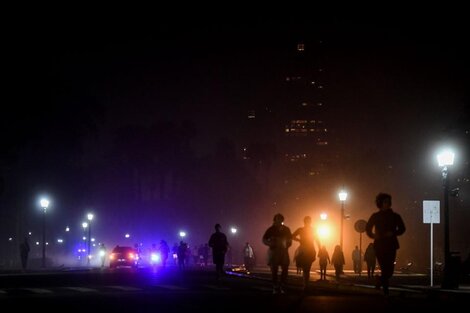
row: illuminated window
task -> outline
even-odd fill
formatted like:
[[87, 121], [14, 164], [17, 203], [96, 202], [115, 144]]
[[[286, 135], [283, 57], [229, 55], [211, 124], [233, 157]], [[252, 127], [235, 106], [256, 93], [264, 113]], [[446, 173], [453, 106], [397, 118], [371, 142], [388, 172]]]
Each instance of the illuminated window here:
[[297, 51], [304, 51], [305, 49], [305, 47], [303, 43], [299, 43], [298, 45], [297, 43]]

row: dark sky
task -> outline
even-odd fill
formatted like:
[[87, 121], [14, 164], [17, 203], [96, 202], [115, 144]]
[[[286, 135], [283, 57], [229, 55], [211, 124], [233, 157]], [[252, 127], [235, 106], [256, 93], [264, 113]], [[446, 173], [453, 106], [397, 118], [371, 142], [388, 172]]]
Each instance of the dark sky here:
[[[351, 198], [350, 207], [359, 217], [366, 218], [373, 210], [373, 196], [384, 187], [398, 197], [397, 206], [417, 209], [422, 199], [440, 197], [439, 170], [433, 163], [435, 147], [449, 137], [456, 143], [468, 142], [464, 129], [468, 130], [468, 37], [465, 22], [451, 16], [435, 19], [430, 17], [380, 18], [365, 20], [353, 18], [320, 18], [309, 20], [248, 18], [170, 18], [141, 23], [68, 19], [34, 19], [12, 25], [5, 39], [6, 54], [4, 66], [7, 77], [2, 130], [3, 143], [2, 158], [4, 189], [2, 207], [5, 217], [15, 216], [11, 208], [27, 207], [40, 192], [53, 193], [64, 209], [55, 222], [81, 215], [80, 207], [96, 206], [109, 215], [113, 210], [112, 205], [104, 203], [109, 191], [96, 192], [94, 187], [115, 188], [117, 165], [112, 166], [117, 130], [130, 125], [148, 128], [161, 121], [180, 125], [187, 120], [195, 126], [191, 142], [193, 178], [203, 174], [195, 173], [194, 168], [206, 169], [215, 152], [220, 137], [234, 142], [238, 159], [242, 145], [246, 143], [242, 122], [250, 108], [275, 101], [276, 87], [285, 75], [284, 60], [300, 40], [323, 40], [328, 93], [327, 116], [331, 122], [333, 153], [347, 162], [334, 186], [356, 186], [356, 199]], [[179, 211], [162, 219], [188, 225], [199, 213], [184, 213], [192, 199], [189, 195], [178, 203]], [[275, 195], [259, 202], [252, 200], [252, 191], [240, 196], [240, 204], [232, 203], [226, 208], [230, 213], [239, 205], [250, 203], [252, 209], [278, 200]], [[265, 219], [245, 226], [258, 228], [249, 235], [256, 236], [269, 222], [273, 208], [264, 208], [253, 215]], [[468, 154], [462, 153], [460, 165], [456, 165], [457, 178], [468, 179]], [[133, 212], [122, 209], [120, 217], [109, 224], [120, 227]], [[78, 200], [76, 191], [89, 180], [94, 181]], [[210, 233], [213, 220], [207, 216], [201, 224]], [[406, 218], [420, 220], [419, 212], [403, 212]], [[464, 194], [460, 209], [470, 206], [469, 196]], [[133, 217], [133, 225], [127, 228], [138, 228], [141, 219]], [[291, 227], [300, 226], [301, 217], [296, 215]], [[469, 250], [468, 243], [459, 241], [458, 248]], [[324, 205], [335, 200], [322, 199], [317, 201]], [[215, 217], [233, 214], [220, 211]], [[205, 232], [197, 240], [204, 240]]]

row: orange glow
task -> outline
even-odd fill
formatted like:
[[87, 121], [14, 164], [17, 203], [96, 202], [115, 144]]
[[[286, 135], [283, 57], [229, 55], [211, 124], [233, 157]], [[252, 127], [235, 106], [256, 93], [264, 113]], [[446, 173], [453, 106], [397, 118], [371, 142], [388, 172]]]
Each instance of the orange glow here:
[[326, 239], [330, 237], [330, 229], [328, 225], [322, 225], [318, 227], [317, 232], [318, 235], [321, 240], [322, 240]]

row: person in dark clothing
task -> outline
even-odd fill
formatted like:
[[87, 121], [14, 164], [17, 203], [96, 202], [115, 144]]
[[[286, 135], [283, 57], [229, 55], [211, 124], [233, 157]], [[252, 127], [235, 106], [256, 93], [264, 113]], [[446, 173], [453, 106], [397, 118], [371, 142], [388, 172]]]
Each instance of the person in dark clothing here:
[[184, 270], [186, 265], [186, 258], [188, 247], [187, 243], [183, 242], [185, 241], [180, 241], [180, 245], [178, 246], [177, 253], [178, 265], [180, 270]]
[[297, 229], [292, 235], [292, 240], [300, 242], [299, 249], [299, 253], [295, 262], [302, 267], [303, 279], [303, 288], [306, 289], [310, 280], [310, 273], [312, 265], [316, 258], [315, 242], [320, 250], [320, 243], [316, 237], [314, 230], [312, 227], [312, 221], [310, 216], [306, 216], [304, 219], [304, 226]]
[[22, 268], [23, 271], [26, 271], [27, 265], [28, 257], [30, 250], [28, 239], [25, 237], [23, 242], [20, 245], [20, 253]]
[[221, 225], [216, 223], [215, 228], [215, 233], [212, 234], [209, 240], [208, 245], [212, 248], [213, 262], [216, 266], [216, 274], [218, 280], [224, 272], [223, 267], [225, 263], [225, 255], [227, 251], [229, 246], [226, 235], [220, 231]]
[[376, 197], [376, 205], [379, 211], [371, 215], [366, 225], [366, 232], [368, 236], [374, 240], [374, 247], [377, 259], [381, 269], [380, 285], [382, 285], [384, 294], [388, 296], [389, 290], [389, 280], [393, 275], [397, 249], [399, 249], [399, 243], [397, 237], [405, 232], [405, 226], [401, 216], [392, 210], [392, 199], [391, 195], [384, 193], [379, 193]]
[[336, 245], [334, 249], [334, 251], [332, 255], [331, 262], [334, 266], [335, 270], [335, 276], [337, 281], [339, 281], [342, 273], [343, 273], [343, 269], [345, 262], [344, 254], [342, 250], [340, 245]]
[[361, 272], [361, 254], [357, 245], [355, 248], [352, 253], [353, 267], [354, 271], [356, 274], [360, 274]]
[[160, 251], [160, 254], [163, 268], [166, 268], [166, 264], [168, 259], [168, 254], [169, 256], [170, 249], [166, 241], [162, 239], [160, 242], [158, 250]]
[[374, 275], [375, 268], [376, 264], [376, 257], [373, 243], [369, 243], [368, 247], [366, 249], [364, 256], [364, 261], [366, 262], [367, 266], [367, 268], [368, 278], [372, 278]]
[[326, 280], [326, 271], [328, 263], [331, 263], [330, 258], [325, 246], [323, 246], [325, 245], [321, 246], [318, 253], [320, 268], [320, 272], [321, 276], [320, 280]]
[[[292, 243], [292, 235], [290, 229], [283, 224], [284, 218], [282, 214], [276, 214], [274, 217], [272, 226], [268, 228], [262, 238], [263, 243], [269, 247], [268, 254], [268, 265], [270, 266], [271, 270], [273, 285], [273, 294], [285, 293], [284, 289], [287, 283], [288, 267], [290, 262], [288, 250]], [[278, 271], [279, 265], [281, 268], [281, 279], [279, 284], [278, 280]]]

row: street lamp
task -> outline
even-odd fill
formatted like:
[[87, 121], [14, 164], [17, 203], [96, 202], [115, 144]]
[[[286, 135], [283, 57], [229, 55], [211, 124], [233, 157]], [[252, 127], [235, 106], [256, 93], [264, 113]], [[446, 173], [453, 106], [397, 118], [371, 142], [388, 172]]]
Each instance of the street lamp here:
[[42, 267], [45, 268], [46, 266], [46, 212], [49, 205], [49, 200], [48, 200], [44, 198], [40, 200], [40, 205], [43, 210], [43, 225], [42, 244]]
[[[83, 235], [84, 234], [85, 235], [86, 234], [86, 230], [89, 226], [88, 222], [84, 222], [82, 223], [82, 227], [84, 231]], [[87, 236], [84, 236], [82, 237], [84, 245], [86, 245]], [[83, 252], [85, 252], [85, 248], [84, 247]]]
[[444, 261], [445, 265], [444, 270], [444, 275], [442, 285], [443, 288], [452, 287], [451, 276], [450, 278], [451, 270], [450, 260], [451, 258], [450, 252], [449, 229], [449, 185], [448, 170], [448, 166], [453, 165], [455, 154], [449, 150], [445, 150], [436, 156], [440, 167], [442, 167], [442, 173], [444, 192], [444, 253]]
[[94, 216], [92, 213], [88, 213], [87, 216], [88, 222], [89, 220], [88, 229], [88, 252], [87, 265], [90, 265], [91, 251], [91, 221], [92, 221]]
[[338, 195], [341, 202], [341, 213], [340, 232], [340, 245], [342, 251], [343, 249], [343, 232], [344, 214], [344, 204], [346, 200], [348, 195], [346, 191], [342, 190], [341, 190]]

